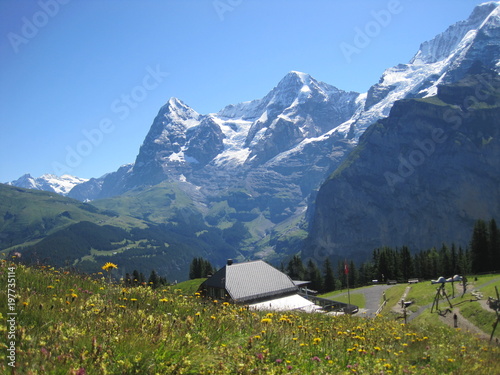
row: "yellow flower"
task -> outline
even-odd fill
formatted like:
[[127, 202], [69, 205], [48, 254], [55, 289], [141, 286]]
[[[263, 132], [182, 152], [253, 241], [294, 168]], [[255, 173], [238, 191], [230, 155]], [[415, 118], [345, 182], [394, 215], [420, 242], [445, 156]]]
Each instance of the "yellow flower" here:
[[317, 337], [312, 340], [314, 341], [312, 342], [317, 343], [321, 342], [321, 338], [320, 338]]
[[272, 321], [272, 319], [268, 318], [264, 318], [260, 321], [263, 323], [271, 323]]
[[115, 264], [110, 262], [108, 262], [101, 268], [106, 271], [110, 271], [112, 269], [116, 269], [119, 267]]
[[163, 298], [159, 300], [161, 301], [159, 302], [167, 302], [169, 301], [165, 298]]
[[55, 287], [51, 285], [50, 285], [46, 287], [49, 289], [53, 289]]

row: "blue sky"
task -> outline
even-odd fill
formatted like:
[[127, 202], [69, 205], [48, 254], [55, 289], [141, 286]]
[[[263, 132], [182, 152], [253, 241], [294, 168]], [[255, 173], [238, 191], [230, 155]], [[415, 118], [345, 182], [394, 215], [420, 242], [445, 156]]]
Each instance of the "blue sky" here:
[[[177, 97], [200, 113], [216, 112], [226, 105], [263, 97], [291, 70], [302, 71], [341, 89], [364, 92], [377, 81], [386, 68], [409, 61], [418, 50], [420, 43], [433, 37], [455, 22], [467, 18], [479, 1], [469, 0], [350, 0], [49, 0], [0, 0], [0, 182], [10, 181], [28, 172], [37, 177], [45, 173], [66, 173], [85, 178], [96, 177], [115, 170], [122, 164], [133, 162], [159, 108], [171, 97]], [[355, 38], [360, 29], [372, 35], [356, 45]], [[356, 48], [356, 52], [346, 53], [347, 45]]]

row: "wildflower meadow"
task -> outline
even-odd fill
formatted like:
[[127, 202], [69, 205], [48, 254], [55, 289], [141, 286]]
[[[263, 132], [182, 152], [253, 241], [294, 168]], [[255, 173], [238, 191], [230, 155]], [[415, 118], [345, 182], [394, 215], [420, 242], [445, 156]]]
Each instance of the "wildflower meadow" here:
[[[7, 310], [2, 310], [2, 350], [0, 354], [0, 372], [22, 374], [340, 374], [499, 374], [500, 351], [498, 346], [442, 325], [405, 324], [385, 316], [370, 319], [355, 315], [334, 316], [293, 312], [255, 312], [245, 307], [215, 300], [205, 300], [197, 293], [187, 293], [175, 286], [155, 288], [147, 286], [128, 288], [109, 279], [119, 265], [106, 264], [101, 275], [79, 275], [44, 266], [30, 267], [5, 261], [0, 264], [1, 279], [6, 279], [9, 269], [15, 269], [16, 292], [15, 367], [9, 365]], [[1, 306], [7, 306], [7, 291], [0, 290]]]

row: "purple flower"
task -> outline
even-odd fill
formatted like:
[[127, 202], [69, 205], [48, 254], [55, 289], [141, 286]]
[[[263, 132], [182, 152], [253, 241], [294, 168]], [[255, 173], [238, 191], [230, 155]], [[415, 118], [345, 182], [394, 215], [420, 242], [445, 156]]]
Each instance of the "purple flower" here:
[[259, 353], [256, 355], [259, 360], [263, 360], [264, 356], [263, 353]]
[[319, 357], [315, 356], [311, 359], [314, 361], [321, 362], [321, 359]]
[[276, 362], [277, 363], [281, 363], [284, 361], [281, 359], [276, 359], [275, 363]]

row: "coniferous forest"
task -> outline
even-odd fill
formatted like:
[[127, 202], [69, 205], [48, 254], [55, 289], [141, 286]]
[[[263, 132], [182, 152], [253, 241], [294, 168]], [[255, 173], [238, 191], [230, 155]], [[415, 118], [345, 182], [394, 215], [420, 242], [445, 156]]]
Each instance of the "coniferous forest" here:
[[[285, 266], [282, 262], [279, 268], [294, 280], [305, 280], [310, 281], [309, 288], [322, 293], [343, 289], [348, 285], [352, 288], [375, 283], [385, 283], [389, 280], [406, 283], [409, 279], [430, 280], [443, 276], [447, 278], [457, 275], [465, 275], [500, 271], [500, 230], [493, 218], [489, 222], [482, 220], [476, 221], [471, 237], [470, 244], [465, 249], [460, 246], [443, 244], [439, 247], [420, 251], [412, 251], [407, 245], [400, 248], [383, 247], [374, 250], [370, 259], [360, 264], [356, 264], [351, 260], [339, 261], [334, 265], [328, 257], [320, 266], [310, 258], [305, 264], [298, 253], [292, 257]], [[207, 277], [217, 269], [208, 261], [202, 258], [193, 258], [190, 269], [190, 279]]]
[[[489, 222], [482, 220], [476, 221], [471, 237], [470, 244], [465, 248], [444, 244], [439, 247], [418, 251], [414, 251], [406, 246], [399, 248], [382, 247], [374, 250], [371, 258], [361, 264], [355, 264], [352, 260], [340, 261], [334, 266], [328, 257], [320, 266], [310, 260], [304, 265], [299, 255], [295, 255], [286, 266], [281, 265], [281, 270], [286, 273], [293, 279], [311, 281], [310, 288], [319, 292], [328, 292], [333, 290], [346, 288], [347, 282], [351, 288], [369, 284], [375, 282], [384, 283], [391, 279], [400, 282], [406, 282], [410, 279], [431, 280], [443, 276], [447, 278], [456, 275], [465, 275], [500, 271], [500, 232], [495, 220], [491, 218]], [[345, 273], [346, 263], [349, 272]]]

